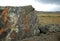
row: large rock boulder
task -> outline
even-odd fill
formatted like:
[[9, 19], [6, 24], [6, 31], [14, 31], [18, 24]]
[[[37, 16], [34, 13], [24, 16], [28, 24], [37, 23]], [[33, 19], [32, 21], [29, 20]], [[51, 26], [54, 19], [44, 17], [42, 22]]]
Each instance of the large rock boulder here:
[[[13, 23], [12, 26], [13, 28], [12, 29], [15, 27], [19, 28], [18, 29], [18, 33], [19, 39], [22, 39], [34, 36], [38, 35], [39, 31], [38, 26], [38, 19], [34, 9], [31, 5], [27, 6], [17, 7], [8, 6], [8, 15], [10, 19], [9, 21]], [[6, 7], [0, 7], [0, 9], [4, 9]], [[17, 20], [18, 20], [18, 21], [17, 22]], [[13, 32], [13, 31], [12, 30], [12, 32]]]
[[38, 34], [39, 33], [38, 26], [38, 20], [37, 16], [34, 12], [34, 8], [31, 6], [24, 6], [26, 7], [22, 7], [19, 9], [22, 11], [18, 14], [20, 15], [18, 19], [18, 23], [17, 24], [19, 28], [19, 34], [21, 39], [31, 37]]
[[41, 33], [47, 33], [56, 32], [60, 32], [60, 25], [58, 24], [46, 24], [39, 27]]

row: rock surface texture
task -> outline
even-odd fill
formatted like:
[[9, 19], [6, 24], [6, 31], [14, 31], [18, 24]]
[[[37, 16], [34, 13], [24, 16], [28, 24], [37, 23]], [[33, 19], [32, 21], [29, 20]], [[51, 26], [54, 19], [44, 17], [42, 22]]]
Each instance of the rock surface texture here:
[[[18, 28], [18, 32], [19, 40], [26, 38], [32, 37], [36, 35], [38, 35], [39, 31], [38, 26], [38, 19], [36, 13], [33, 11], [35, 11], [33, 7], [32, 6], [28, 6], [18, 7], [14, 7], [8, 6], [8, 15], [10, 18], [10, 20], [9, 21], [13, 23], [13, 27], [17, 26]], [[0, 7], [0, 9], [4, 9], [4, 7]], [[16, 25], [15, 26], [15, 24], [16, 24]], [[13, 29], [13, 28], [12, 27], [12, 29]], [[13, 32], [13, 31], [12, 30], [12, 32]]]
[[[9, 41], [60, 41], [60, 24], [56, 24], [50, 23], [46, 24], [42, 25], [44, 24], [39, 24], [39, 20], [40, 21], [38, 17], [39, 17], [38, 12], [39, 11], [35, 11], [35, 10], [30, 4], [29, 6], [25, 6], [19, 7], [8, 6], [8, 16], [10, 20], [7, 20], [12, 23], [11, 30], [10, 32], [9, 30], [10, 33], [9, 32], [7, 36], [10, 34], [10, 35], [8, 38], [0, 39], [0, 41], [6, 41], [4, 40]], [[4, 9], [6, 7], [0, 7], [0, 9]], [[46, 21], [42, 19], [44, 22]], [[0, 27], [2, 26], [1, 24]], [[45, 16], [41, 16], [43, 17]], [[45, 19], [46, 18], [44, 18], [44, 19]], [[1, 21], [1, 20], [0, 19], [0, 21]], [[3, 35], [4, 35], [4, 34], [3, 33]], [[0, 36], [0, 38], [1, 38], [1, 37]]]
[[18, 22], [19, 32], [20, 38], [23, 38], [21, 39], [31, 37], [38, 34], [39, 33], [38, 26], [38, 20], [37, 16], [34, 11], [34, 8], [32, 6], [28, 6], [26, 7], [22, 7], [21, 9], [21, 13], [19, 13], [20, 17], [19, 15]]

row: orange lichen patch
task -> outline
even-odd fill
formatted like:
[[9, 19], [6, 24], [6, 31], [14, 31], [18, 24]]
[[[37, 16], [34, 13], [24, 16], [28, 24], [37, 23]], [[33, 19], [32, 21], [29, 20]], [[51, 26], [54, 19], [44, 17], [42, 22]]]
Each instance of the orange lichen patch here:
[[9, 8], [5, 7], [3, 12], [4, 14], [4, 22], [8, 21], [7, 20], [8, 9]]
[[9, 23], [7, 27], [5, 29], [3, 28], [0, 29], [0, 35], [5, 31], [9, 29], [10, 29], [10, 28], [12, 24], [13, 23]]
[[4, 31], [3, 27], [0, 31], [0, 36]]
[[9, 14], [8, 13], [8, 9], [9, 8], [5, 7], [3, 12], [4, 12], [5, 15]]

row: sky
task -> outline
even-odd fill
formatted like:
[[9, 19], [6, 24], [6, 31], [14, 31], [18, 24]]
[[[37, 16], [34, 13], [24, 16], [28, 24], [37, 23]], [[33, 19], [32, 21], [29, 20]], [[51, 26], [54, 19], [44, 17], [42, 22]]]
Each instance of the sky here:
[[60, 0], [0, 0], [0, 6], [24, 6], [31, 5], [36, 9], [34, 10], [41, 11], [60, 11]]

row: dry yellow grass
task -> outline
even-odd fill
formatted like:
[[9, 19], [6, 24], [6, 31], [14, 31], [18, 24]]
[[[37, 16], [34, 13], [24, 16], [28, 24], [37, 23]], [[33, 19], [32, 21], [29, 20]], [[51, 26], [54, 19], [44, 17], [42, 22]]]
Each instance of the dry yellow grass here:
[[60, 24], [60, 14], [54, 14], [50, 13], [52, 14], [37, 14], [39, 20], [39, 24], [52, 24], [50, 23], [56, 24]]

